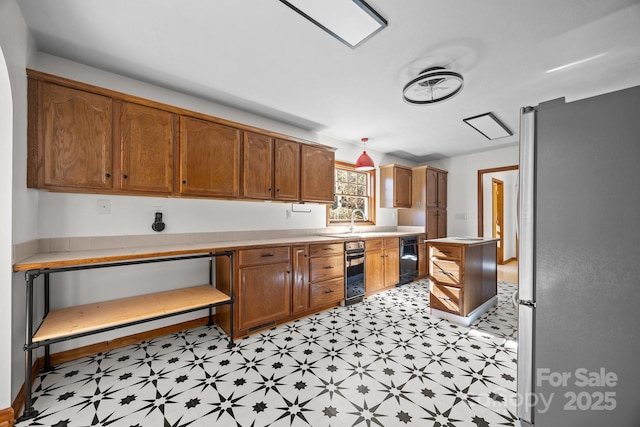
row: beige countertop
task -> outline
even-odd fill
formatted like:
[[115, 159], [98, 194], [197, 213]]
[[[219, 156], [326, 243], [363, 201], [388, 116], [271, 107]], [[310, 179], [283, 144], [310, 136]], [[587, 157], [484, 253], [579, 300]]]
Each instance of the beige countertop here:
[[391, 232], [363, 232], [330, 234], [332, 233], [314, 234], [273, 238], [231, 240], [147, 246], [119, 248], [97, 249], [38, 253], [14, 264], [13, 269], [17, 271], [94, 264], [150, 258], [196, 254], [210, 252], [222, 252], [252, 247], [271, 246], [284, 246], [302, 244], [340, 242], [352, 240], [369, 239], [421, 234], [414, 231], [395, 231]]
[[441, 243], [461, 245], [469, 246], [483, 244], [500, 241], [496, 238], [474, 237], [446, 237], [448, 238], [432, 239], [426, 240], [427, 243]]

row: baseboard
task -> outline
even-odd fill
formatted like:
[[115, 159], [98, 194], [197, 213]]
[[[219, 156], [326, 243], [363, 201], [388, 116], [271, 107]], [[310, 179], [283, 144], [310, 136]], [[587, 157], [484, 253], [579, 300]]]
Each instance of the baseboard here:
[[11, 406], [10, 408], [7, 408], [0, 410], [0, 427], [12, 427], [14, 424], [15, 419], [14, 414], [14, 410]]
[[[87, 356], [123, 347], [131, 344], [156, 338], [185, 330], [207, 325], [209, 321], [208, 316], [175, 324], [118, 338], [57, 353], [51, 355], [51, 364], [55, 365], [78, 359]], [[0, 427], [13, 427], [14, 417], [22, 412], [25, 401], [25, 386], [23, 384], [12, 404], [11, 408], [0, 411]], [[32, 369], [32, 380], [35, 382], [37, 375], [44, 366], [44, 356], [35, 360]], [[11, 424], [3, 424], [4, 420], [3, 416], [5, 411], [11, 411]]]
[[502, 265], [508, 264], [509, 263], [513, 261], [516, 261], [517, 259], [516, 257], [512, 257], [508, 259], [503, 261]]

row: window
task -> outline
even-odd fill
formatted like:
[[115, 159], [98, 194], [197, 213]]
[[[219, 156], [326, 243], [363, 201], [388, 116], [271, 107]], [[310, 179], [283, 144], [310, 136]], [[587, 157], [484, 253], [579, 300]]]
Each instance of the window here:
[[355, 215], [355, 222], [361, 225], [366, 224], [371, 225], [375, 225], [375, 170], [363, 172], [355, 171], [355, 165], [335, 161], [335, 191], [334, 204], [327, 206], [328, 214], [327, 216], [329, 225], [333, 225], [346, 224], [350, 223], [352, 212], [357, 209], [364, 211], [366, 219], [357, 211]]

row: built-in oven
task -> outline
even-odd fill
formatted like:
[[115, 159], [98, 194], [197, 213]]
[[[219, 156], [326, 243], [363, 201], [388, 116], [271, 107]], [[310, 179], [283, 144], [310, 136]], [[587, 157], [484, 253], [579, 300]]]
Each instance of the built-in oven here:
[[402, 236], [400, 239], [400, 279], [397, 287], [414, 281], [418, 275], [418, 236]]
[[345, 305], [350, 305], [362, 301], [365, 293], [365, 245], [364, 241], [353, 241], [345, 243]]

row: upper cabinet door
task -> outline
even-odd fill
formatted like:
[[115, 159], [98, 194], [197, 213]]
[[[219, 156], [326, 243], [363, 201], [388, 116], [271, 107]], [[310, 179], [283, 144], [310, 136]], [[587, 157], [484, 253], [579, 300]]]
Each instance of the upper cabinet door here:
[[29, 82], [39, 87], [35, 94], [30, 89], [30, 95], [37, 97], [40, 101], [36, 103], [41, 121], [36, 124], [38, 164], [41, 169], [37, 174], [37, 182], [33, 186], [47, 188], [78, 188], [108, 190], [112, 189], [113, 157], [112, 142], [112, 102], [111, 98], [44, 82]]
[[180, 193], [185, 195], [208, 196], [227, 198], [238, 198], [240, 177], [239, 170], [241, 133], [238, 129], [203, 120], [182, 116], [181, 121], [180, 144], [181, 165], [180, 176]]
[[131, 191], [169, 194], [173, 192], [175, 131], [176, 125], [176, 116], [171, 113], [153, 108], [125, 102], [121, 106], [116, 102], [116, 108], [120, 107], [120, 115], [119, 128], [121, 152], [119, 181], [122, 189]]
[[288, 200], [295, 201], [300, 200], [300, 144], [294, 142], [281, 139], [276, 139], [274, 156], [275, 162], [275, 185], [274, 200]]
[[334, 199], [334, 170], [335, 152], [322, 148], [308, 145], [301, 146], [301, 201], [328, 203], [333, 203]]
[[438, 172], [438, 208], [447, 208], [447, 173], [443, 172]]
[[263, 135], [251, 132], [244, 132], [243, 149], [244, 147], [243, 164], [243, 197], [246, 198], [271, 200], [273, 192], [273, 138]]
[[426, 174], [426, 207], [438, 207], [438, 171], [431, 169], [427, 169]]

